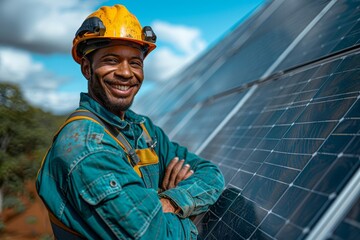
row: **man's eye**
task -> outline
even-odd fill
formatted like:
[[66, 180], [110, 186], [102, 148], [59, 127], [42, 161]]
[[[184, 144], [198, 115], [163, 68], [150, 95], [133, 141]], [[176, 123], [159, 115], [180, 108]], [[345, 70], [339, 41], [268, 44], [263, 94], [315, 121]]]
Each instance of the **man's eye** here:
[[105, 57], [104, 62], [112, 64], [114, 64], [118, 62], [116, 58], [106, 58]]
[[143, 63], [139, 61], [132, 61], [130, 64], [133, 66], [138, 67], [142, 67], [143, 65]]

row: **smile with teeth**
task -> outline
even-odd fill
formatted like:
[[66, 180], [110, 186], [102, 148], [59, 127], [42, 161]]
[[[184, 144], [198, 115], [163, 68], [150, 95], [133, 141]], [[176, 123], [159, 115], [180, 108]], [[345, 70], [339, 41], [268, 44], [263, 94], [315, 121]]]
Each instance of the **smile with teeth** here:
[[118, 85], [113, 85], [111, 86], [119, 90], [124, 91], [128, 91], [126, 90], [130, 89], [130, 86]]

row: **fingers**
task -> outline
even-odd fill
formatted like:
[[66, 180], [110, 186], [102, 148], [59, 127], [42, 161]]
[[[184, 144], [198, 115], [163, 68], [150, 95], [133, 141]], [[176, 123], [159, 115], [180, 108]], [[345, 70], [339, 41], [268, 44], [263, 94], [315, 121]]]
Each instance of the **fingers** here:
[[173, 167], [178, 163], [179, 159], [180, 158], [176, 157], [172, 159], [166, 169], [164, 177], [162, 184], [162, 189], [166, 190], [167, 189], [168, 189], [169, 182], [170, 176], [172, 172]]
[[183, 180], [184, 180], [190, 177], [194, 172], [193, 170], [189, 169], [189, 170], [185, 176], [184, 176]]
[[184, 164], [184, 160], [180, 160], [180, 162], [178, 157], [176, 157], [171, 161], [166, 169], [164, 177], [162, 184], [162, 189], [165, 190], [173, 188], [177, 186], [179, 182], [191, 176], [194, 172], [190, 169], [190, 165], [188, 164], [182, 165]]
[[179, 173], [182, 169], [184, 162], [184, 160], [181, 160], [177, 162], [173, 168], [172, 172], [169, 179], [169, 188], [173, 188], [177, 185], [177, 181], [179, 174]]
[[190, 170], [190, 166], [189, 164], [185, 164], [180, 170], [177, 175], [175, 179], [175, 186], [177, 186], [179, 182], [187, 178], [193, 174], [193, 172], [194, 171]]

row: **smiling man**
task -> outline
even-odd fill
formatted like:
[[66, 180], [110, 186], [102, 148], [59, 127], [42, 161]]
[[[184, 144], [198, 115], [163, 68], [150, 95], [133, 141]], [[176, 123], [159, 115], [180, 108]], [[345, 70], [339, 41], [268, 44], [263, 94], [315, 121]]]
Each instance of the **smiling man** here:
[[[83, 74], [89, 82], [89, 95], [100, 104], [116, 115], [120, 115], [123, 119], [125, 111], [131, 106], [135, 96], [139, 90], [144, 79], [143, 66], [144, 52], [137, 46], [127, 46], [125, 41], [124, 43], [119, 42], [120, 46], [114, 46], [98, 49], [91, 60], [85, 57], [81, 65]], [[95, 72], [91, 72], [93, 68]]]
[[137, 114], [130, 110], [134, 98], [141, 87], [144, 77], [143, 67], [145, 58], [155, 47], [156, 36], [150, 27], [141, 28], [137, 19], [122, 4], [111, 7], [102, 7], [87, 18], [77, 32], [74, 39], [72, 53], [75, 61], [81, 65], [81, 70], [88, 83], [88, 93], [81, 93], [80, 106], [68, 119], [56, 134], [52, 145], [45, 157], [39, 172], [36, 184], [37, 190], [48, 210], [55, 237], [62, 239], [196, 239], [197, 230], [190, 218], [207, 210], [209, 206], [215, 202], [221, 193], [224, 186], [224, 179], [218, 168], [209, 161], [201, 158], [175, 143], [170, 141], [162, 129], [153, 124], [148, 117]]

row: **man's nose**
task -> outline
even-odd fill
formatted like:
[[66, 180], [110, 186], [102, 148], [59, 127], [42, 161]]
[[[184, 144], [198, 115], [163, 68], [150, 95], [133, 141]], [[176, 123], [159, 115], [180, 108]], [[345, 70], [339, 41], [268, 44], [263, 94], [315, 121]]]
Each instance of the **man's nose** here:
[[128, 79], [126, 78], [131, 78], [133, 75], [133, 73], [131, 69], [130, 64], [126, 61], [124, 61], [119, 64], [118, 64], [116, 69], [115, 74], [123, 78]]

